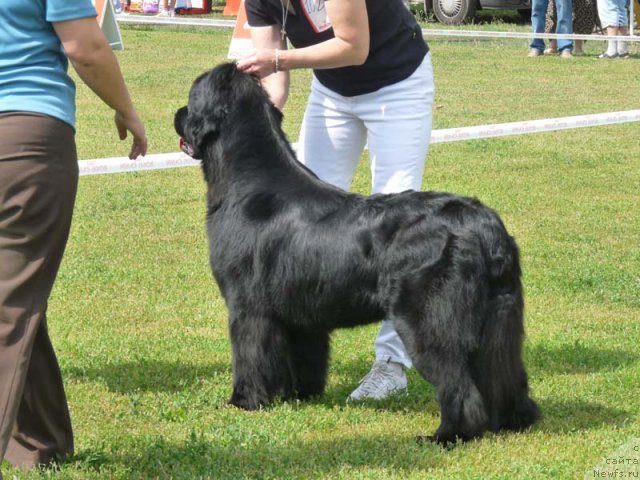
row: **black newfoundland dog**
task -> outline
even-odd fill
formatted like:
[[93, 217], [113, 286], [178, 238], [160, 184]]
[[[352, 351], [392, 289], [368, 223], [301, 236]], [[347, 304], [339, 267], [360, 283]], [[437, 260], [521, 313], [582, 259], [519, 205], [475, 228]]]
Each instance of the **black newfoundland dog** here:
[[407, 191], [397, 194], [364, 196], [345, 192], [322, 181], [300, 163], [281, 128], [282, 118], [255, 77], [238, 71], [233, 63], [225, 63], [198, 77], [190, 90], [188, 105], [176, 111], [174, 127], [194, 158], [201, 160], [207, 187], [207, 222], [211, 268], [228, 307], [234, 389], [229, 403], [245, 409], [257, 409], [277, 397], [302, 399], [324, 393], [332, 330], [392, 319], [418, 371], [436, 387], [442, 422], [430, 440], [445, 444], [480, 437], [485, 431], [520, 430], [534, 423], [540, 414], [529, 394], [527, 377], [521, 355], [523, 336], [523, 298], [518, 248], [496, 213], [476, 200], [445, 193]]

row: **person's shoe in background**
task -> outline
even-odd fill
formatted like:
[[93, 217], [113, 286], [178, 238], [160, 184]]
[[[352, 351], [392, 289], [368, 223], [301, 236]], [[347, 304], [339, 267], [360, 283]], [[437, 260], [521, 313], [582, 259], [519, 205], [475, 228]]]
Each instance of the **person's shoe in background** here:
[[405, 374], [403, 365], [386, 360], [384, 361], [376, 361], [368, 374], [362, 379], [360, 385], [348, 396], [347, 401], [372, 400], [380, 400], [399, 393], [406, 393], [407, 389], [407, 379]]

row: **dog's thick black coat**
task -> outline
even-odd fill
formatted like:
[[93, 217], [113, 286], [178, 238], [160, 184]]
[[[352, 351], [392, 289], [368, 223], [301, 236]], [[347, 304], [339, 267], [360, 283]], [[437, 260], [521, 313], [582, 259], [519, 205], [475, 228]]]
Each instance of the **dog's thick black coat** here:
[[518, 248], [496, 213], [476, 200], [443, 193], [406, 191], [398, 194], [363, 196], [345, 192], [323, 182], [298, 162], [281, 127], [282, 115], [272, 104], [256, 78], [238, 71], [234, 64], [223, 64], [200, 76], [190, 90], [188, 105], [175, 112], [175, 129], [194, 149], [193, 157], [201, 159], [207, 187], [207, 223], [212, 271], [228, 307], [233, 362], [233, 392], [229, 403], [247, 409], [256, 409], [277, 398], [305, 398], [324, 393], [332, 330], [392, 319], [418, 371], [436, 387], [442, 421], [432, 440], [445, 443], [479, 437], [484, 431], [517, 430], [533, 424], [540, 414], [529, 394], [527, 378], [521, 356], [523, 336], [523, 300]]

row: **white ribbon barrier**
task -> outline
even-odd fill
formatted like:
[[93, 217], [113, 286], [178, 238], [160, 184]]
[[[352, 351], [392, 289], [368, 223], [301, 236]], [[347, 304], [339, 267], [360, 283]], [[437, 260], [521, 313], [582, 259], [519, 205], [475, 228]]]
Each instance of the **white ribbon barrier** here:
[[[577, 40], [623, 40], [633, 42], [640, 41], [640, 36], [608, 36], [600, 34], [565, 34], [521, 32], [480, 31], [474, 30], [460, 30], [422, 29], [422, 32], [425, 37], [436, 37], [440, 36], [451, 37], [494, 38], [514, 38], [529, 39], [533, 38], [554, 39], [563, 38]], [[191, 18], [167, 17], [147, 17], [140, 15], [133, 15], [121, 14], [117, 16], [117, 22], [133, 24], [185, 26], [193, 26], [215, 28], [234, 28], [236, 20]]]
[[126, 157], [117, 157], [78, 161], [80, 176], [105, 174], [162, 169], [195, 166], [200, 164], [200, 160], [195, 160], [180, 151], [175, 153], [171, 153], [148, 155], [138, 160], [130, 160]]
[[508, 123], [484, 125], [473, 127], [466, 127], [434, 130], [432, 134], [431, 143], [438, 143], [487, 138], [553, 131], [623, 123], [640, 121], [640, 110], [625, 111], [565, 117]]
[[451, 37], [491, 38], [501, 38], [528, 39], [534, 38], [549, 39], [560, 39], [558, 38], [577, 40], [598, 40], [602, 41], [613, 40], [621, 40], [631, 42], [636, 42], [640, 41], [640, 36], [611, 36], [600, 34], [567, 34], [545, 33], [521, 32], [480, 31], [466, 30], [455, 30], [423, 29], [422, 32], [425, 37], [434, 37], [438, 36]]
[[[432, 131], [431, 144], [440, 143], [534, 133], [617, 124], [640, 121], [640, 110], [625, 111], [527, 121], [456, 128], [442, 129]], [[193, 166], [200, 165], [199, 161], [192, 158], [181, 152], [149, 155], [139, 160], [130, 160], [126, 157], [118, 157], [79, 161], [80, 176], [163, 169]]]
[[123, 23], [143, 25], [162, 25], [185, 26], [193, 26], [215, 28], [234, 28], [235, 24], [235, 20], [216, 19], [196, 18], [190, 18], [191, 15], [171, 17], [149, 16], [122, 13], [115, 16], [118, 22]]

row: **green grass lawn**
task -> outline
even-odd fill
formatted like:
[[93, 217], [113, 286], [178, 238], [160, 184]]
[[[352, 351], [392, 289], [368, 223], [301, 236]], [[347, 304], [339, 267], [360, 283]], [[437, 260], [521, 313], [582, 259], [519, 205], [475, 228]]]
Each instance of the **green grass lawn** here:
[[[640, 129], [639, 123], [436, 145], [430, 151], [422, 188], [476, 196], [497, 210], [521, 246], [526, 294], [526, 359], [534, 398], [539, 402], [545, 418], [527, 433], [491, 435], [448, 451], [432, 445], [416, 445], [414, 435], [431, 433], [440, 422], [433, 388], [411, 370], [408, 396], [365, 405], [346, 405], [344, 400], [372, 364], [376, 326], [335, 333], [327, 394], [311, 402], [279, 404], [252, 414], [225, 406], [232, 388], [225, 307], [209, 271], [204, 223], [204, 183], [197, 167], [81, 178], [75, 217], [67, 253], [49, 305], [49, 327], [65, 379], [76, 436], [76, 455], [56, 468], [25, 474], [4, 465], [7, 478], [98, 479], [417, 479], [436, 478], [481, 479], [595, 478], [592, 468], [625, 443], [640, 436]], [[587, 42], [587, 56], [565, 62], [557, 57], [526, 58], [527, 40], [479, 41], [448, 41], [431, 39], [437, 93], [433, 128], [447, 128], [640, 108], [640, 66], [637, 46], [631, 47], [635, 58], [625, 61], [599, 61], [591, 58], [602, 50], [601, 42]], [[173, 112], [185, 103], [190, 84], [198, 74], [225, 59], [231, 30], [159, 29], [124, 26], [124, 51], [116, 53], [149, 134], [151, 154], [178, 151], [172, 124]], [[119, 143], [110, 112], [80, 83], [77, 140], [81, 159], [127, 155], [129, 142]], [[285, 130], [296, 141], [310, 79], [309, 72], [294, 72], [290, 101], [285, 110]], [[364, 158], [352, 189], [367, 192], [369, 178]]]

